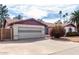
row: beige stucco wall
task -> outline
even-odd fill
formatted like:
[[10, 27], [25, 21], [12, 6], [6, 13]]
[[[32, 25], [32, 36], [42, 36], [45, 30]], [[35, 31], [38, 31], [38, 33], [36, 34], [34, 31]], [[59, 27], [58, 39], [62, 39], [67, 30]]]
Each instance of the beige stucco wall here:
[[66, 33], [69, 32], [69, 28], [73, 29], [72, 30], [72, 32], [77, 32], [77, 31], [75, 27], [67, 26], [69, 27], [65, 27]]

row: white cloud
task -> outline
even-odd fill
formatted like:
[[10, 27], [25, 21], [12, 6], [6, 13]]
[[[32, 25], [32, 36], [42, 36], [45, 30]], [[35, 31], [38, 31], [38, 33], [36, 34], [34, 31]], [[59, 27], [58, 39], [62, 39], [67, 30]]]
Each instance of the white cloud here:
[[47, 16], [47, 12], [45, 11], [43, 11], [39, 9], [36, 7], [31, 7], [27, 13], [25, 14], [34, 18], [41, 18], [45, 16]]
[[[53, 23], [59, 20], [59, 18], [55, 18], [57, 19], [42, 19], [46, 22]], [[62, 18], [61, 22], [63, 20]]]
[[[15, 12], [15, 15], [21, 14], [19, 13], [23, 14], [23, 16], [31, 17], [36, 18], [41, 18], [45, 16], [47, 16], [47, 11], [44, 11], [38, 8], [40, 6], [34, 6], [22, 4], [18, 5], [19, 4], [10, 6], [8, 5], [9, 10], [11, 10], [11, 12], [9, 13]], [[16, 13], [17, 13], [18, 14], [16, 14]], [[12, 15], [11, 14], [11, 16], [12, 16]]]
[[[70, 13], [74, 10], [75, 10], [75, 8], [79, 5], [69, 4], [53, 4], [47, 5], [43, 4], [45, 5], [40, 4], [39, 6], [39, 3], [34, 4], [36, 5], [31, 4], [27, 5], [29, 4], [13, 4], [7, 6], [10, 8], [8, 9], [13, 10], [13, 12], [19, 13], [23, 13], [24, 17], [25, 16], [36, 18], [41, 18], [45, 16], [47, 16], [47, 15], [49, 12], [50, 10], [50, 13], [53, 12], [51, 13], [58, 14], [58, 13], [61, 9], [63, 12], [63, 14], [67, 12]], [[50, 19], [45, 19], [46, 22], [54, 22], [60, 19], [57, 18], [53, 19], [48, 18]], [[37, 0], [37, 1], [38, 1], [39, 0]], [[50, 1], [51, 0], [49, 0], [49, 1]], [[32, 3], [33, 3], [33, 2], [32, 1]], [[42, 1], [42, 3], [43, 3], [43, 2]], [[11, 14], [11, 16], [12, 16], [12, 15]], [[13, 16], [14, 16], [14, 15], [13, 14]], [[69, 16], [70, 16], [70, 15], [69, 14]]]
[[63, 10], [63, 12], [68, 12], [69, 13], [73, 12], [76, 8], [77, 7], [79, 6], [77, 5], [72, 5], [65, 7]]
[[76, 1], [76, 0], [71, 1], [73, 0], [0, 0], [0, 3], [7, 4], [28, 4], [41, 5], [46, 5], [59, 4], [78, 4], [79, 2], [79, 0]]
[[40, 9], [49, 11], [57, 13], [61, 10], [63, 9], [58, 7], [57, 7], [53, 5], [51, 6], [40, 7]]

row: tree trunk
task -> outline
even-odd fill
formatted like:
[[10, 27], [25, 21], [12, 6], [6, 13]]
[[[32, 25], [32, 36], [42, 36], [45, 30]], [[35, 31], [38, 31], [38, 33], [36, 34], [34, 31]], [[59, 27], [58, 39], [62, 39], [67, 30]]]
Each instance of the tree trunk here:
[[77, 24], [77, 30], [79, 33], [79, 24]]

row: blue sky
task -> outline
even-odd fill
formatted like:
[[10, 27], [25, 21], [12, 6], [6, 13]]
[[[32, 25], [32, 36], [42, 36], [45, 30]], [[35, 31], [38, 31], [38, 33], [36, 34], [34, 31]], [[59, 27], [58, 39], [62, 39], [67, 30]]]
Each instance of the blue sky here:
[[[69, 15], [68, 16], [68, 20], [69, 18], [71, 15], [71, 14], [73, 11], [78, 9], [79, 7], [79, 5], [77, 4], [73, 4], [73, 3], [77, 3], [77, 1], [75, 2], [75, 0], [73, 0], [73, 1], [72, 3], [72, 0], [63, 0], [65, 1], [61, 0], [56, 0], [55, 1], [51, 0], [12, 0], [14, 1], [10, 0], [7, 0], [3, 1], [5, 0], [0, 0], [0, 2], [4, 3], [3, 2], [5, 3], [3, 4], [6, 4], [8, 8], [10, 16], [13, 17], [18, 15], [19, 14], [23, 15], [25, 19], [26, 18], [31, 18], [42, 19], [47, 22], [52, 22], [52, 23], [58, 20], [59, 20], [59, 14], [58, 14], [61, 9], [63, 13], [63, 14], [68, 13]], [[61, 5], [61, 1], [63, 2]]]
[[7, 5], [8, 7], [9, 13], [11, 17], [17, 16], [19, 14], [23, 15], [25, 19], [26, 18], [31, 18], [42, 19], [47, 22], [54, 22], [58, 20], [59, 20], [59, 14], [58, 14], [61, 9], [63, 13], [63, 14], [67, 13], [70, 15], [67, 17], [70, 17], [71, 13], [75, 10], [79, 8], [79, 5], [77, 4], [63, 5], [65, 4], [61, 5], [56, 5], [58, 4], [54, 5], [44, 6], [34, 5], [28, 4], [30, 5], [26, 4], [12, 4], [14, 5], [9, 6], [11, 5]]

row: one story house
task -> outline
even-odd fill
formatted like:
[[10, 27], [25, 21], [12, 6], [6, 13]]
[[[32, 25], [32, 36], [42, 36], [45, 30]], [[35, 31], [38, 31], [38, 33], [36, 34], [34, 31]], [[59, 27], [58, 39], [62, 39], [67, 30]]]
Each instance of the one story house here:
[[33, 18], [29, 18], [31, 19], [21, 20], [9, 23], [9, 25], [8, 23], [9, 27], [13, 28], [13, 39], [21, 39], [32, 38], [36, 38], [45, 37], [45, 35], [47, 32], [48, 31], [44, 31], [48, 29], [47, 25]]
[[[33, 18], [29, 18], [31, 19], [19, 20], [14, 20], [10, 22], [10, 20], [8, 24], [10, 27], [11, 27], [16, 24], [19, 24], [30, 25], [43, 26], [45, 27], [45, 34], [51, 35], [50, 34], [50, 33], [52, 29], [55, 24], [52, 23], [42, 22]], [[73, 24], [62, 24], [62, 27], [63, 25], [66, 31], [66, 33], [70, 31], [71, 30], [73, 32], [77, 32], [76, 26]]]
[[9, 26], [10, 27], [11, 27], [16, 24], [19, 24], [30, 25], [43, 26], [45, 27], [45, 34], [48, 34], [48, 25], [47, 25], [44, 23], [37, 20], [33, 18], [29, 18], [31, 19], [27, 19], [18, 21], [12, 22], [8, 24]]
[[76, 26], [73, 24], [68, 24], [64, 26], [66, 33], [71, 32], [69, 31], [73, 32], [77, 32]]
[[31, 19], [19, 20], [14, 20], [16, 19], [12, 20], [9, 21], [8, 19], [9, 24], [8, 22], [8, 24], [10, 27], [15, 24], [19, 24], [32, 25], [38, 25], [36, 26], [40, 25], [45, 27], [45, 33], [46, 35], [50, 35], [50, 33], [52, 29], [54, 24], [52, 23], [45, 22], [37, 20], [33, 18], [29, 18]]

